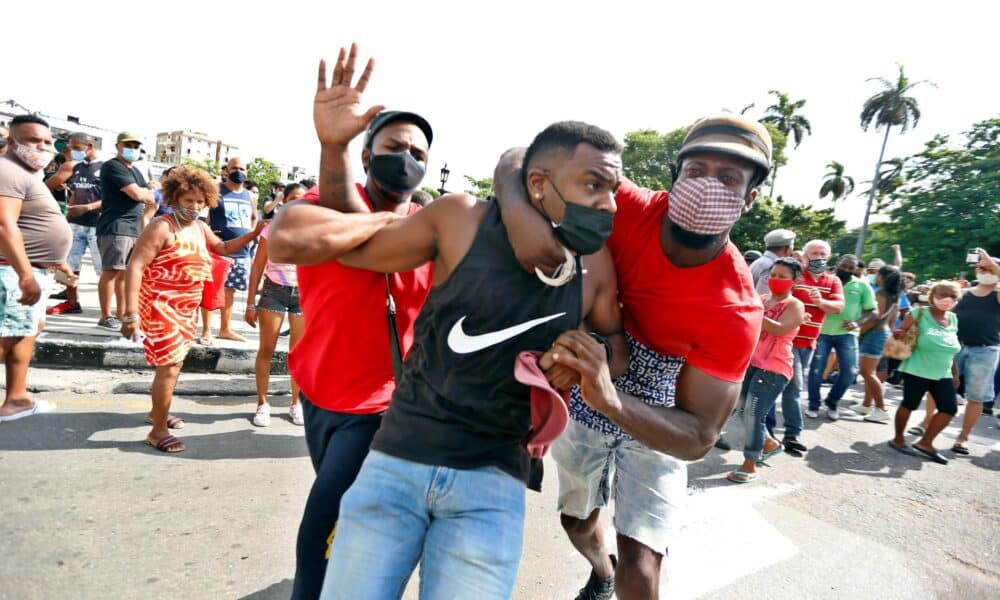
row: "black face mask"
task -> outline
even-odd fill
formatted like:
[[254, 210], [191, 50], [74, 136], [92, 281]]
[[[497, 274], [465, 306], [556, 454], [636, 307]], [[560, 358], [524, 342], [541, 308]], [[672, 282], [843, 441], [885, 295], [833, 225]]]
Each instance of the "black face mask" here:
[[228, 172], [228, 178], [232, 183], [237, 184], [241, 184], [246, 181], [247, 177], [246, 173], [238, 170]]
[[7, 141], [6, 138], [0, 138], [0, 149], [4, 149], [7, 145]]
[[839, 279], [845, 284], [852, 280], [854, 273], [853, 271], [849, 271], [845, 270], [837, 269], [836, 274]]
[[813, 259], [809, 260], [808, 267], [808, 271], [813, 274], [819, 274], [823, 273], [826, 269], [827, 265], [827, 259]]
[[418, 188], [425, 174], [425, 166], [419, 162], [408, 152], [387, 154], [372, 154], [368, 170], [369, 174], [377, 181], [380, 186], [391, 192], [398, 193], [406, 193], [414, 191]]
[[554, 227], [554, 233], [566, 247], [581, 255], [592, 254], [600, 250], [612, 232], [613, 216], [610, 212], [567, 202], [552, 180], [546, 173], [546, 177], [564, 204], [564, 213], [562, 222]]

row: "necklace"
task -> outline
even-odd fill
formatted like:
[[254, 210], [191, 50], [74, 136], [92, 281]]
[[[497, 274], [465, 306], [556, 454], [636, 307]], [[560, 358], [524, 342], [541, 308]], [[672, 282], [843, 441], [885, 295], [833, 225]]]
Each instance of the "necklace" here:
[[564, 285], [570, 281], [575, 276], [576, 270], [576, 265], [573, 254], [564, 246], [562, 247], [566, 261], [553, 272], [552, 276], [548, 276], [537, 267], [535, 267], [536, 276], [544, 283], [550, 286], [557, 287]]

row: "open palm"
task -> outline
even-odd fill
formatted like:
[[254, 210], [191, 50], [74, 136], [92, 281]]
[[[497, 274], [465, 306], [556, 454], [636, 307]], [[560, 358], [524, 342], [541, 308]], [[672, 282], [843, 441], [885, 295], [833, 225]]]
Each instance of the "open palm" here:
[[365, 110], [361, 107], [361, 97], [369, 81], [374, 65], [374, 59], [369, 59], [356, 85], [352, 86], [357, 56], [357, 45], [352, 43], [349, 54], [341, 47], [329, 86], [326, 82], [326, 60], [320, 60], [318, 73], [317, 90], [314, 99], [314, 123], [319, 141], [323, 144], [346, 146], [352, 139], [365, 130], [370, 122], [385, 106], [377, 105]]

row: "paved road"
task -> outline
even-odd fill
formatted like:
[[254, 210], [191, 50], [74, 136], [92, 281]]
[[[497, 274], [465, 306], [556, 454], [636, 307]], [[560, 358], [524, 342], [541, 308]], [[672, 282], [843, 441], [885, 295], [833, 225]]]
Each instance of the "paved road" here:
[[[301, 429], [279, 418], [269, 430], [251, 427], [252, 381], [240, 376], [183, 375], [175, 411], [188, 419], [182, 434], [190, 450], [174, 457], [155, 453], [142, 444], [150, 373], [119, 371], [61, 371], [32, 369], [31, 378], [37, 396], [59, 403], [58, 412], [0, 425], [0, 493], [5, 509], [0, 522], [0, 598], [288, 598], [293, 574], [295, 533], [312, 476]], [[1000, 587], [1000, 432], [995, 418], [985, 418], [977, 429], [971, 458], [958, 458], [945, 467], [898, 454], [885, 446], [890, 427], [847, 418], [835, 423], [808, 420], [804, 441], [812, 448], [805, 458], [778, 456], [758, 482], [743, 486], [730, 485], [723, 476], [740, 462], [740, 453], [716, 451], [690, 467], [689, 509], [675, 536], [665, 568], [664, 598], [997, 598]], [[589, 571], [560, 530], [555, 508], [554, 465], [549, 461], [545, 492], [529, 495], [525, 544], [515, 599], [572, 598]], [[727, 437], [740, 443], [743, 434], [735, 424]], [[950, 446], [954, 430], [947, 431], [938, 446]], [[276, 378], [271, 389], [284, 390], [287, 378]], [[286, 395], [273, 399], [276, 406], [288, 405]], [[405, 598], [416, 598], [412, 585]]]

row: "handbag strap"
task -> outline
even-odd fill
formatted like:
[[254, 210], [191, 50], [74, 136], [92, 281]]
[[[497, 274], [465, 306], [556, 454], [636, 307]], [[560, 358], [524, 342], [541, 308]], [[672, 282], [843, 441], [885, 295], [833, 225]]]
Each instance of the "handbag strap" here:
[[387, 321], [394, 378], [398, 382], [401, 376], [402, 370], [402, 353], [399, 338], [396, 317], [396, 307], [394, 299], [391, 292], [389, 274], [385, 274], [387, 304], [386, 309]]

